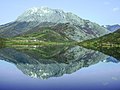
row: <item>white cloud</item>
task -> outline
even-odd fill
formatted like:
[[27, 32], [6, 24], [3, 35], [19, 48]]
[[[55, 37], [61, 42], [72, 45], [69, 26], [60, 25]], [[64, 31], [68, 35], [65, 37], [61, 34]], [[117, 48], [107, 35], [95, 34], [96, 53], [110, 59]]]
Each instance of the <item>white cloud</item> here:
[[112, 11], [116, 12], [120, 10], [120, 8], [116, 7], [112, 9], [114, 10]]

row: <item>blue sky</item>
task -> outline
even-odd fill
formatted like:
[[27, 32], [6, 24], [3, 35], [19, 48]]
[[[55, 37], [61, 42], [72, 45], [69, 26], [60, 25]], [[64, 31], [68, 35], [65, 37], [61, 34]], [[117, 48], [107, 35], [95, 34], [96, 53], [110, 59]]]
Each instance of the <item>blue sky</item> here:
[[3, 24], [16, 20], [16, 18], [20, 15], [27, 9], [33, 7], [37, 7], [44, 6], [57, 9], [61, 9], [67, 12], [71, 12], [75, 14], [76, 14], [82, 18], [87, 19], [91, 21], [95, 22], [101, 25], [112, 24], [120, 24], [120, 0], [1, 0], [0, 3], [0, 25]]

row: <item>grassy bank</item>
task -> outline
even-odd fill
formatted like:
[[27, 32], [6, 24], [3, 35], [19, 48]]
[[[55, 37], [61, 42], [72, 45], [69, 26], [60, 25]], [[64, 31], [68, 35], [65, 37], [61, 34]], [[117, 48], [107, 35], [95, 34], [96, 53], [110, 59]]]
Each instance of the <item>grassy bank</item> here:
[[64, 42], [66, 41], [60, 42], [54, 42], [48, 41], [48, 42], [37, 40], [19, 40], [11, 39], [7, 39], [5, 42], [5, 44], [6, 46], [11, 45], [74, 45], [78, 43], [74, 42], [66, 42], [68, 41]]

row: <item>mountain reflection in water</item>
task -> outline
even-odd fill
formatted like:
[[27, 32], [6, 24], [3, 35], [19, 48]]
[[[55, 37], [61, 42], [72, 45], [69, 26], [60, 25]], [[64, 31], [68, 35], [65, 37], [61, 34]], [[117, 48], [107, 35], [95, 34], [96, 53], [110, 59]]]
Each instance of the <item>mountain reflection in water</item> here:
[[[9, 47], [3, 48], [0, 49], [0, 59], [3, 60], [8, 61], [6, 62], [14, 63], [19, 70], [20, 70], [26, 75], [34, 78], [47, 79], [51, 77], [59, 77], [65, 74], [70, 74], [84, 67], [89, 67], [89, 66], [97, 63], [101, 61], [101, 62], [103, 61], [107, 62], [111, 61], [109, 58], [109, 56], [102, 53], [101, 52], [88, 49], [78, 46], [42, 46], [23, 45], [21, 45], [23, 46], [19, 45], [21, 46], [12, 46], [10, 49]], [[112, 59], [112, 60], [116, 60], [117, 59]], [[113, 61], [111, 62], [115, 62]], [[119, 62], [118, 60], [117, 62]]]

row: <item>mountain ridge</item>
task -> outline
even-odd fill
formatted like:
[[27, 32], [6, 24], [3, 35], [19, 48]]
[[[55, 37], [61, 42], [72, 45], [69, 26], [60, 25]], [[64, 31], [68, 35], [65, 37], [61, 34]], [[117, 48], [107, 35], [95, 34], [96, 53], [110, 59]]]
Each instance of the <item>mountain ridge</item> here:
[[[61, 23], [64, 24], [69, 23], [68, 28], [67, 30], [63, 28], [64, 29], [63, 32], [66, 36], [69, 36], [69, 38], [75, 41], [81, 41], [94, 38], [101, 36], [102, 36], [108, 33], [108, 30], [95, 23], [88, 21], [90, 20], [85, 20], [74, 14], [69, 12], [70, 13], [65, 12], [61, 10], [56, 9], [52, 9], [44, 7], [45, 8], [32, 8], [26, 11], [21, 15], [13, 22], [7, 23], [9, 24], [1, 25], [0, 28], [0, 37], [8, 38], [18, 36], [16, 35], [22, 34], [28, 32], [29, 32], [29, 30], [33, 29], [39, 26], [39, 28], [38, 29], [42, 27], [53, 27], [53, 28], [57, 26], [60, 28], [63, 27], [59, 24]], [[51, 23], [53, 24], [50, 24]]]
[[120, 25], [119, 24], [115, 24], [113, 25], [105, 25], [104, 27], [110, 31], [113, 32], [119, 29], [120, 29]]

